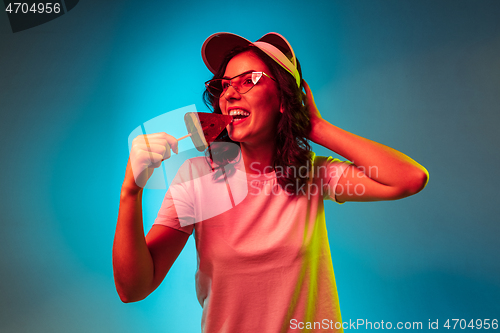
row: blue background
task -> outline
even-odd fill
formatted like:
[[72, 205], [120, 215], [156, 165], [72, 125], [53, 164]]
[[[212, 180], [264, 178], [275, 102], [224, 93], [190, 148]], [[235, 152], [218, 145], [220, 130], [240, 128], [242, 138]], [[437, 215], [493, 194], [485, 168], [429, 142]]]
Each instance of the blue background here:
[[[373, 1], [242, 1], [230, 2], [98, 1], [82, 0], [72, 11], [46, 24], [13, 34], [6, 14], [0, 14], [0, 157], [1, 161], [0, 226], [0, 332], [199, 332], [201, 310], [193, 290], [196, 256], [192, 237], [160, 288], [142, 302], [122, 305], [116, 293], [112, 276], [111, 251], [119, 202], [119, 192], [128, 156], [128, 136], [135, 127], [159, 115], [194, 103], [202, 111], [203, 82], [211, 77], [201, 58], [200, 49], [204, 39], [214, 32], [231, 31], [254, 41], [269, 31], [279, 32], [291, 42], [323, 117], [339, 127], [405, 152], [428, 169], [431, 178], [427, 188], [416, 196], [393, 202], [326, 204], [326, 214], [343, 320], [363, 318], [373, 321], [421, 321], [426, 328], [429, 319], [442, 325], [447, 318], [469, 319], [500, 319], [500, 238], [498, 184], [500, 99], [500, 1]], [[165, 191], [147, 190], [144, 199], [145, 229], [150, 229]], [[324, 148], [314, 146], [319, 155], [333, 155]]]

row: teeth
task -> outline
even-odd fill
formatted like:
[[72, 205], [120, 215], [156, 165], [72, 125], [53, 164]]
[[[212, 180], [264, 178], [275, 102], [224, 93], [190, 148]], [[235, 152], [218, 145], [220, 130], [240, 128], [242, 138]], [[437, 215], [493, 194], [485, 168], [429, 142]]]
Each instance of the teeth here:
[[229, 112], [229, 115], [233, 116], [238, 115], [249, 116], [250, 114], [249, 112], [239, 109], [234, 109]]

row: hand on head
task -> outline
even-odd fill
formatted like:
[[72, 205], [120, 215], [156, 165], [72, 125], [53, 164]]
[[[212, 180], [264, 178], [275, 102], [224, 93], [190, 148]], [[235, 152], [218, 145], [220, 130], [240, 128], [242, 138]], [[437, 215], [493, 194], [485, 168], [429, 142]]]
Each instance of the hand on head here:
[[302, 78], [302, 84], [304, 88], [305, 92], [305, 98], [304, 102], [309, 111], [309, 115], [312, 126], [314, 126], [314, 124], [322, 119], [322, 117], [315, 103], [313, 95], [309, 86], [306, 81]]

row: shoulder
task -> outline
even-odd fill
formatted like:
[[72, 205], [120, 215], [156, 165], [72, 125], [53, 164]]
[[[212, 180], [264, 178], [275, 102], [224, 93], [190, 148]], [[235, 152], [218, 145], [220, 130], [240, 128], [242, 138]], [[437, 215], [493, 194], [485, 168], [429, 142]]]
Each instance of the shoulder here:
[[325, 176], [329, 178], [333, 177], [337, 178], [352, 164], [351, 162], [338, 159], [331, 156], [319, 156], [312, 152], [311, 162], [312, 164], [312, 174], [314, 178], [324, 178]]
[[185, 160], [178, 168], [176, 175], [176, 182], [184, 182], [188, 180], [192, 180], [203, 176], [208, 174], [212, 172], [209, 162], [206, 158], [200, 156]]
[[313, 152], [311, 152], [312, 156], [311, 157], [311, 162], [313, 167], [325, 166], [334, 165], [342, 165], [346, 167], [352, 164], [351, 162], [343, 160], [337, 159], [339, 158], [334, 158], [331, 156], [321, 156], [317, 155]]
[[205, 169], [210, 167], [208, 160], [205, 157], [199, 156], [198, 157], [190, 158], [186, 160], [182, 166], [183, 167], [187, 167], [195, 169], [201, 169], [205, 168]]

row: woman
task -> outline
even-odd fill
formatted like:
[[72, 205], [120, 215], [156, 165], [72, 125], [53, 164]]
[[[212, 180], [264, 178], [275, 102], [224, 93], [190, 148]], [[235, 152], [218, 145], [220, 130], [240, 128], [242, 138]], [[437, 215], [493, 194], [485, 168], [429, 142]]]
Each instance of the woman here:
[[[391, 148], [345, 131], [322, 119], [307, 83], [302, 79], [299, 64], [289, 43], [280, 34], [270, 33], [254, 43], [235, 35], [223, 33], [210, 36], [201, 49], [206, 66], [216, 75], [208, 83], [204, 98], [215, 112], [233, 116], [233, 121], [220, 136], [219, 141], [237, 143], [239, 150], [228, 150], [222, 163], [215, 148], [208, 151], [209, 164], [202, 158], [189, 160], [177, 174], [184, 194], [180, 200], [181, 204], [173, 204], [172, 188], [168, 191], [155, 223], [145, 238], [143, 231], [141, 202], [142, 188], [154, 169], [170, 156], [170, 150], [177, 152], [177, 140], [164, 132], [136, 138], [131, 153], [121, 194], [120, 209], [113, 250], [113, 258], [116, 286], [121, 299], [126, 303], [141, 300], [158, 287], [194, 230], [198, 255], [197, 294], [203, 309], [202, 332], [283, 332], [300, 330], [311, 331], [342, 331], [339, 306], [324, 217], [323, 200], [328, 199], [339, 202], [358, 201], [394, 200], [417, 193], [425, 187], [428, 177], [427, 171], [409, 157]], [[204, 174], [227, 167], [227, 160], [234, 170], [228, 177], [232, 181], [246, 184], [248, 192], [243, 198], [217, 214], [204, 218], [192, 209], [199, 206], [185, 185], [193, 178], [182, 179], [183, 175]], [[318, 143], [354, 163], [315, 156], [311, 151], [307, 140]], [[214, 198], [222, 203], [228, 195]]]

